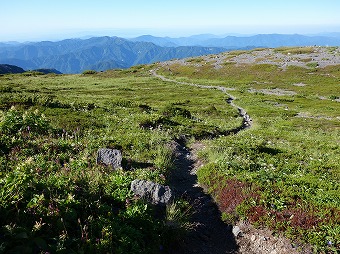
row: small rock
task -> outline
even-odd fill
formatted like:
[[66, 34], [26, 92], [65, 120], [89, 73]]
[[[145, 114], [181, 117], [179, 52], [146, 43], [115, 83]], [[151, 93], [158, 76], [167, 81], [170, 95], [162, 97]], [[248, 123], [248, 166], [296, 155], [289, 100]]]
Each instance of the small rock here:
[[278, 251], [274, 250], [269, 253], [271, 254], [277, 254], [277, 252]]
[[103, 164], [107, 166], [111, 166], [114, 169], [121, 168], [122, 156], [122, 154], [120, 150], [112, 149], [102, 148], [97, 151], [97, 158], [96, 160], [97, 164]]
[[232, 230], [233, 235], [236, 237], [237, 237], [242, 233], [239, 227], [238, 226], [234, 226]]
[[251, 241], [255, 241], [256, 237], [257, 236], [253, 235], [251, 237]]
[[131, 191], [136, 195], [142, 198], [145, 198], [147, 202], [149, 202], [156, 205], [166, 205], [172, 200], [173, 196], [172, 192], [169, 186], [165, 186], [149, 181], [135, 179], [137, 180], [132, 181], [131, 186]]

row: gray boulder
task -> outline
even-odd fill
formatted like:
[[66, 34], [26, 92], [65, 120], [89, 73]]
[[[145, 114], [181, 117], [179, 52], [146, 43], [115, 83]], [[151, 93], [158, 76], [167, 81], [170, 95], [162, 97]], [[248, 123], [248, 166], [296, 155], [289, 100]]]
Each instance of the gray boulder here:
[[111, 166], [114, 169], [121, 168], [122, 156], [121, 150], [102, 148], [100, 148], [97, 153], [97, 158], [96, 160], [97, 164], [103, 164], [107, 166]]
[[131, 191], [136, 195], [140, 197], [145, 199], [146, 201], [156, 205], [166, 205], [172, 200], [173, 196], [172, 192], [169, 186], [165, 186], [149, 181], [135, 179], [137, 180], [132, 181], [131, 186]]

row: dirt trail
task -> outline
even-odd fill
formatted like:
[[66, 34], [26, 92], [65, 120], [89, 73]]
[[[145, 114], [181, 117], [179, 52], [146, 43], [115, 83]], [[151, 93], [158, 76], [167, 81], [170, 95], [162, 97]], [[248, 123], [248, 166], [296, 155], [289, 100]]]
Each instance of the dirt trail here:
[[[205, 146], [202, 143], [196, 142], [189, 148], [185, 147], [185, 142], [174, 142], [176, 155], [175, 165], [176, 167], [170, 178], [170, 184], [175, 190], [176, 194], [180, 197], [185, 198], [190, 204], [195, 212], [191, 219], [194, 229], [179, 243], [166, 253], [173, 254], [223, 254], [230, 253], [239, 254], [243, 253], [248, 254], [284, 254], [289, 253], [293, 254], [302, 253], [312, 253], [309, 249], [298, 251], [296, 247], [292, 245], [290, 241], [282, 237], [273, 236], [273, 233], [267, 229], [257, 229], [246, 223], [241, 223], [235, 227], [223, 223], [220, 212], [211, 196], [205, 193], [203, 189], [198, 184], [196, 172], [203, 164], [197, 157], [197, 152]], [[208, 89], [216, 89], [228, 95], [227, 103], [236, 108], [243, 119], [243, 123], [238, 127], [224, 134], [236, 134], [240, 131], [252, 127], [252, 120], [244, 109], [234, 104], [234, 97], [227, 93], [227, 88], [219, 86], [211, 86], [195, 84], [173, 80], [165, 77], [156, 73], [156, 70], [152, 70], [150, 74], [164, 81], [185, 85]], [[233, 232], [235, 229], [239, 230], [236, 237]]]
[[184, 85], [192, 86], [205, 89], [215, 89], [220, 91], [224, 93], [230, 97], [227, 99], [227, 103], [234, 107], [238, 109], [239, 115], [243, 118], [243, 122], [242, 125], [237, 128], [234, 129], [229, 131], [229, 135], [231, 133], [237, 134], [236, 133], [243, 129], [251, 127], [252, 123], [252, 119], [250, 117], [244, 109], [238, 106], [233, 102], [235, 98], [227, 92], [228, 88], [220, 86], [215, 86], [203, 85], [191, 83], [183, 82], [175, 80], [170, 79], [156, 73], [157, 70], [150, 70], [151, 74], [156, 77], [164, 81]]
[[199, 161], [195, 156], [195, 152], [191, 149], [199, 149], [202, 144], [196, 143], [190, 150], [182, 143], [177, 143], [176, 141], [175, 146], [176, 158], [175, 162], [176, 170], [174, 170], [170, 178], [170, 184], [174, 189], [177, 196], [186, 199], [192, 207], [193, 214], [190, 221], [193, 226], [193, 230], [188, 233], [185, 237], [168, 251], [168, 253], [175, 254], [189, 254], [193, 253], [198, 254], [207, 254], [212, 253], [216, 254], [237, 253], [238, 248], [234, 237], [232, 233], [231, 227], [222, 222], [220, 213], [215, 203], [210, 195], [204, 193], [204, 191], [197, 183], [197, 177], [196, 173], [199, 166], [201, 165]]
[[[194, 213], [191, 219], [191, 222], [194, 228], [177, 246], [173, 246], [169, 253], [178, 254], [189, 254], [193, 253], [198, 254], [207, 254], [212, 253], [217, 254], [238, 253], [238, 246], [232, 231], [232, 226], [225, 224], [221, 219], [221, 215], [219, 210], [211, 196], [205, 193], [203, 189], [198, 184], [196, 172], [202, 164], [196, 156], [198, 150], [202, 149], [203, 144], [196, 142], [190, 149], [185, 146], [184, 142], [176, 142], [175, 145], [176, 158], [175, 163], [176, 168], [170, 178], [170, 184], [175, 190], [177, 196], [184, 198], [189, 202], [193, 209]], [[219, 86], [210, 86], [194, 84], [172, 80], [157, 74], [155, 70], [151, 70], [152, 75], [164, 81], [177, 83], [177, 84], [193, 86], [206, 89], [216, 89], [228, 95], [229, 97], [226, 102], [232, 106], [237, 108], [240, 116], [244, 118], [242, 125], [230, 131], [226, 134], [236, 133], [243, 129], [251, 127], [252, 121], [250, 117], [243, 108], [236, 106], [233, 101], [234, 97], [227, 93], [227, 88]]]

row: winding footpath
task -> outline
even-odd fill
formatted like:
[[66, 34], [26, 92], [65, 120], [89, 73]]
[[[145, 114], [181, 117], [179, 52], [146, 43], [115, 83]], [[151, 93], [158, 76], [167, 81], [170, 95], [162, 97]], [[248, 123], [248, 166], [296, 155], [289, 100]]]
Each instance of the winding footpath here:
[[235, 129], [229, 131], [231, 132], [228, 133], [232, 133], [235, 134], [240, 131], [244, 129], [249, 128], [252, 126], [252, 120], [245, 110], [242, 108], [234, 104], [235, 97], [234, 97], [227, 92], [228, 88], [220, 86], [213, 86], [190, 83], [179, 81], [167, 78], [161, 75], [157, 74], [157, 69], [154, 69], [150, 71], [152, 75], [162, 80], [163, 81], [175, 83], [177, 84], [191, 86], [206, 89], [213, 89], [218, 90], [230, 97], [227, 99], [227, 103], [234, 107], [238, 109], [239, 115], [243, 118], [243, 122], [242, 125]]
[[[283, 237], [275, 236], [269, 229], [255, 229], [252, 225], [242, 222], [237, 226], [227, 225], [221, 219], [221, 214], [215, 202], [211, 196], [205, 193], [204, 189], [198, 184], [197, 175], [197, 171], [203, 164], [199, 159], [197, 155], [198, 151], [204, 148], [204, 145], [198, 141], [192, 144], [190, 148], [186, 147], [185, 141], [174, 142], [175, 158], [175, 169], [170, 176], [169, 183], [178, 197], [183, 198], [188, 201], [194, 212], [190, 221], [193, 229], [177, 243], [164, 253], [175, 254], [240, 254], [244, 253], [249, 254], [285, 254], [312, 253], [308, 248], [300, 251], [293, 246], [289, 240]], [[252, 120], [245, 110], [234, 103], [235, 98], [226, 92], [231, 89], [219, 86], [212, 86], [189, 83], [170, 79], [158, 74], [156, 70], [150, 70], [152, 75], [164, 81], [183, 85], [192, 86], [205, 89], [215, 89], [228, 95], [229, 97], [226, 102], [237, 109], [239, 114], [243, 119], [242, 124], [236, 128], [223, 133], [223, 135], [236, 134], [242, 130], [252, 127]]]
[[[193, 253], [198, 254], [216, 254], [239, 253], [235, 237], [232, 231], [232, 226], [226, 224], [222, 221], [220, 212], [216, 204], [211, 196], [205, 193], [204, 189], [199, 186], [196, 173], [199, 168], [202, 164], [196, 155], [198, 150], [202, 149], [204, 145], [198, 142], [192, 145], [191, 148], [186, 147], [184, 142], [175, 142], [175, 153], [176, 157], [175, 162], [176, 169], [172, 173], [169, 180], [170, 184], [175, 190], [177, 196], [183, 198], [188, 201], [194, 212], [190, 221], [193, 228], [176, 246], [172, 246], [167, 253], [176, 254], [189, 254]], [[219, 86], [211, 86], [195, 84], [173, 80], [157, 74], [156, 70], [152, 70], [151, 74], [163, 81], [176, 83], [176, 84], [192, 86], [205, 89], [216, 89], [228, 95], [227, 103], [236, 108], [243, 119], [242, 125], [223, 134], [235, 134], [242, 130], [252, 126], [252, 120], [244, 109], [234, 104], [234, 97], [227, 93], [227, 88]]]

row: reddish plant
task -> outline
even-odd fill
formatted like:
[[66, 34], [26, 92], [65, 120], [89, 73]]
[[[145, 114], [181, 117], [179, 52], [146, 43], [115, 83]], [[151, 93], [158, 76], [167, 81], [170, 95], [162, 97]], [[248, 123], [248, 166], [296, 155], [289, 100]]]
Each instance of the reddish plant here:
[[284, 210], [280, 212], [281, 211], [275, 211], [271, 212], [271, 215], [275, 218], [275, 222], [277, 223], [280, 222], [284, 222], [288, 221], [291, 217], [292, 216], [292, 212], [287, 209]]
[[247, 213], [248, 220], [252, 223], [259, 222], [263, 220], [262, 218], [263, 218], [267, 215], [267, 211], [266, 210], [263, 206], [258, 205], [253, 207], [251, 207], [248, 211], [248, 215]]
[[[312, 208], [310, 209], [304, 210], [300, 208], [289, 207], [281, 211], [271, 211], [271, 217], [275, 217], [275, 222], [276, 224], [284, 222], [289, 222], [289, 225], [295, 228], [300, 228], [306, 230], [315, 228], [319, 226], [321, 222], [325, 222], [329, 219], [323, 219], [318, 216]], [[281, 228], [282, 231], [285, 228]], [[332, 213], [334, 212], [333, 210]], [[331, 217], [334, 218], [336, 217]]]
[[321, 221], [313, 212], [308, 213], [300, 208], [299, 209], [295, 209], [292, 211], [291, 226], [295, 227], [299, 227], [303, 229], [311, 229], [316, 227]]
[[257, 198], [257, 194], [253, 192], [246, 192], [247, 188], [249, 188], [249, 184], [240, 181], [236, 179], [228, 179], [228, 180], [224, 182], [224, 187], [217, 191], [218, 201], [221, 211], [228, 213], [234, 213], [237, 206], [241, 204], [243, 202], [248, 198], [253, 197], [253, 198]]

